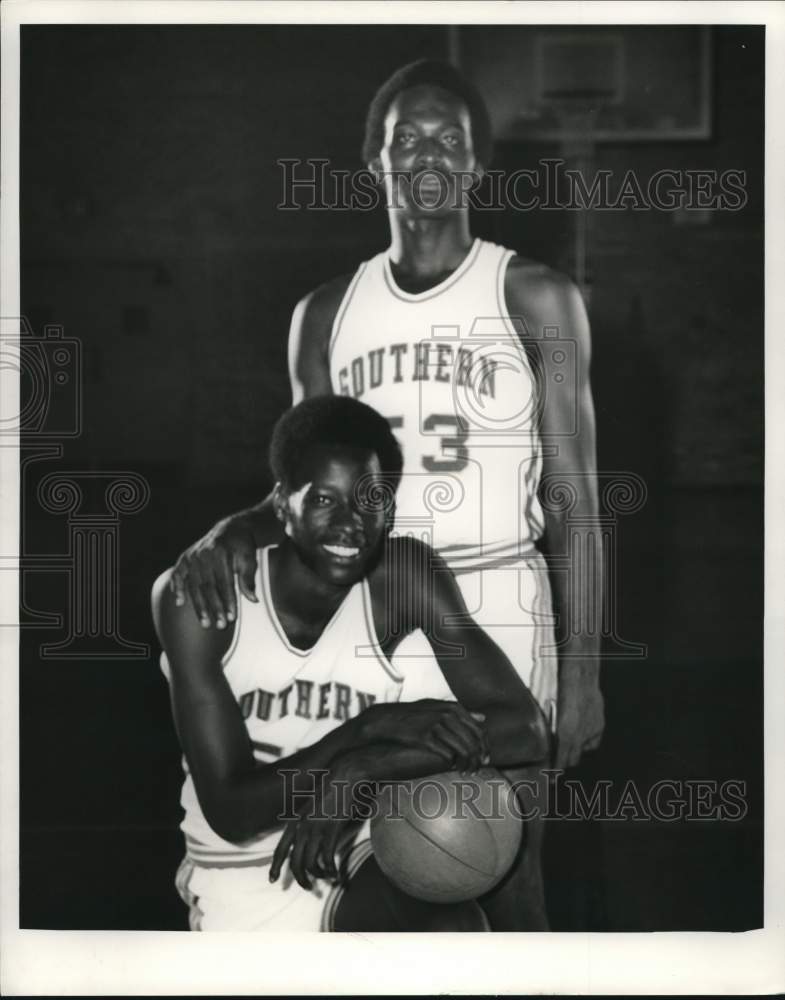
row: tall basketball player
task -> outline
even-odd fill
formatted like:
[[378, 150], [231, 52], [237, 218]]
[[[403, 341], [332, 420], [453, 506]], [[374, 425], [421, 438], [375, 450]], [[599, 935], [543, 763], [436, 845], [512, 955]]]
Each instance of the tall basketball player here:
[[[555, 766], [568, 767], [598, 745], [605, 722], [598, 661], [601, 557], [596, 540], [597, 505], [594, 414], [589, 382], [590, 333], [578, 289], [565, 277], [497, 245], [472, 238], [469, 225], [469, 190], [491, 158], [490, 120], [480, 94], [451, 65], [424, 60], [399, 69], [376, 93], [367, 116], [363, 158], [386, 192], [392, 243], [384, 252], [308, 295], [294, 310], [289, 343], [290, 371], [294, 400], [329, 392], [361, 398], [387, 417], [402, 442], [405, 462], [395, 529], [426, 534], [454, 573], [470, 611], [505, 652], [539, 703], [556, 736]], [[187, 590], [204, 627], [223, 627], [237, 615], [233, 581], [253, 600], [257, 547], [275, 531], [270, 501], [223, 521], [180, 557], [171, 581], [179, 601]], [[533, 824], [520, 876], [501, 889], [491, 921], [496, 930], [547, 929], [540, 863], [543, 824]], [[426, 653], [413, 636], [402, 655], [417, 657]], [[569, 558], [575, 549], [582, 551], [581, 579]], [[571, 496], [573, 520], [568, 527], [565, 505], [554, 501]]]
[[[488, 930], [487, 921], [478, 904], [436, 905], [415, 901], [387, 883], [338, 797], [342, 784], [419, 777], [458, 767], [476, 770], [483, 763], [505, 766], [543, 759], [547, 751], [547, 727], [540, 709], [501, 650], [471, 619], [453, 577], [430, 548], [409, 538], [388, 538], [395, 510], [392, 498], [402, 469], [401, 451], [385, 419], [359, 401], [328, 395], [304, 401], [281, 417], [273, 434], [270, 458], [275, 479], [274, 510], [285, 531], [281, 543], [261, 550], [255, 585], [260, 603], [239, 599], [237, 619], [222, 631], [203, 630], [189, 607], [175, 604], [168, 571], [153, 586], [153, 617], [165, 651], [161, 664], [170, 682], [173, 714], [184, 754], [186, 776], [182, 794], [186, 853], [176, 884], [189, 909], [192, 930], [339, 930], [345, 887], [331, 885], [337, 878], [336, 852], [343, 846], [350, 873], [374, 895], [364, 906], [369, 930]], [[406, 677], [391, 661], [396, 646], [415, 629], [428, 637], [439, 673], [454, 700], [425, 699], [406, 704]], [[279, 817], [296, 814], [285, 829]]]

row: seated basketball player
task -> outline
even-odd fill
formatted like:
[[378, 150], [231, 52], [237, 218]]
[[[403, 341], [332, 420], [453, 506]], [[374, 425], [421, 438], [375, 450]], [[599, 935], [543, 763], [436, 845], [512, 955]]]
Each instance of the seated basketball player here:
[[[343, 929], [327, 919], [341, 912], [336, 852], [350, 828], [348, 811], [335, 808], [340, 784], [413, 778], [456, 768], [475, 770], [482, 764], [505, 767], [543, 759], [547, 749], [547, 728], [541, 710], [501, 650], [471, 619], [452, 574], [430, 548], [412, 539], [387, 537], [394, 517], [394, 492], [403, 467], [400, 449], [384, 417], [351, 398], [328, 396], [303, 401], [278, 420], [270, 448], [275, 511], [285, 530], [282, 542], [261, 550], [257, 582], [258, 604], [241, 598], [238, 618], [223, 631], [203, 629], [190, 606], [176, 606], [167, 571], [153, 587], [153, 616], [165, 654], [161, 662], [170, 681], [173, 716], [185, 757], [186, 774], [182, 797], [187, 852], [176, 882], [189, 908], [191, 929], [262, 930]], [[353, 846], [347, 869], [359, 881], [373, 894], [365, 928], [357, 925], [356, 909], [345, 930], [476, 930], [488, 927], [477, 904], [437, 906], [410, 899], [373, 872], [368, 843]], [[406, 701], [408, 679], [390, 661], [398, 642], [417, 629], [428, 637], [449, 698]]]

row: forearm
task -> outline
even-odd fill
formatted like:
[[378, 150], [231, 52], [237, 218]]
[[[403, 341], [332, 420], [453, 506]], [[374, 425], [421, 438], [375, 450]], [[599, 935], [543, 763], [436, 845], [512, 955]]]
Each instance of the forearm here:
[[[524, 705], [491, 706], [486, 709], [484, 726], [488, 755], [487, 766], [510, 767], [542, 760], [547, 752], [547, 733], [544, 717], [532, 698]], [[353, 781], [405, 780], [448, 771], [455, 766], [444, 755], [422, 747], [405, 746], [391, 741], [364, 743], [347, 750], [336, 759], [335, 764], [347, 771]]]
[[336, 759], [336, 765], [341, 775], [352, 786], [363, 782], [396, 781], [422, 777], [443, 772], [450, 769], [450, 765], [442, 755], [427, 749], [389, 742], [368, 744], [349, 750]]
[[603, 605], [603, 563], [602, 538], [595, 504], [585, 500], [578, 516], [559, 514], [546, 515], [546, 532], [541, 547], [547, 562], [555, 617], [560, 680], [596, 680], [599, 674]]
[[283, 815], [291, 815], [300, 797], [315, 790], [325, 771], [329, 770], [333, 763], [357, 744], [359, 728], [355, 718], [329, 733], [315, 744], [274, 763], [267, 764], [253, 763], [246, 769], [212, 782], [205, 792], [203, 807], [210, 826], [222, 837], [232, 842], [241, 842], [252, 838], [279, 823]]
[[491, 767], [516, 767], [538, 762], [545, 758], [548, 752], [548, 735], [546, 722], [541, 710], [530, 694], [523, 704], [496, 706], [485, 709], [485, 726]]

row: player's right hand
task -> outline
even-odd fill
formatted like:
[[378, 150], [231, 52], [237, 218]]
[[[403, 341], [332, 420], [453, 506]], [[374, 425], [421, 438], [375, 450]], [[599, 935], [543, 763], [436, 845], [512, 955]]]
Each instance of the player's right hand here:
[[489, 763], [490, 759], [482, 713], [471, 712], [458, 702], [436, 699], [422, 699], [417, 701], [372, 705], [362, 713], [362, 730], [370, 741], [389, 742], [404, 746], [428, 750], [442, 757], [447, 765], [463, 772], [476, 772], [480, 767]]
[[244, 511], [220, 521], [204, 536], [181, 554], [174, 568], [170, 583], [177, 605], [183, 605], [188, 595], [203, 628], [208, 628], [214, 625], [221, 629], [237, 618], [237, 602], [234, 579], [236, 573], [240, 590], [247, 599], [257, 603], [255, 591], [255, 577], [257, 566], [256, 545], [250, 517]]

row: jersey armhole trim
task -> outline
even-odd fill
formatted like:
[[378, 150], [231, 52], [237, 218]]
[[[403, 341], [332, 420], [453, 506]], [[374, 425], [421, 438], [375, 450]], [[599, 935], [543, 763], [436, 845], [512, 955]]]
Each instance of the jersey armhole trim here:
[[[503, 320], [508, 332], [514, 339], [514, 343], [518, 346], [525, 356], [525, 352], [519, 334], [514, 325], [506, 299], [505, 286], [507, 269], [511, 260], [516, 256], [515, 251], [503, 247], [504, 251], [499, 260], [496, 281], [496, 296], [499, 315]], [[528, 366], [528, 357], [526, 360]]]
[[387, 674], [395, 683], [400, 684], [404, 683], [404, 678], [395, 668], [392, 663], [385, 655], [378, 641], [373, 615], [372, 602], [368, 581], [365, 577], [362, 581], [362, 602], [367, 631], [370, 642], [378, 660]]
[[221, 666], [224, 672], [236, 650], [239, 643], [242, 621], [242, 597], [238, 592], [236, 578], [234, 582], [235, 592], [235, 602], [237, 610], [237, 616], [234, 625], [234, 631], [231, 643], [221, 660]]
[[363, 262], [358, 267], [351, 281], [344, 294], [332, 324], [331, 332], [327, 348], [327, 355], [328, 365], [330, 364], [335, 344], [339, 335], [341, 326], [345, 315], [360, 279], [366, 270], [367, 262]]
[[[233, 581], [235, 596], [235, 605], [237, 609], [237, 616], [234, 625], [234, 632], [231, 644], [221, 660], [221, 666], [225, 670], [237, 649], [239, 642], [242, 624], [244, 597], [239, 591], [236, 574]], [[257, 570], [255, 579], [257, 591], [265, 592], [262, 576], [262, 560], [264, 556], [264, 549], [257, 549]]]
[[[544, 520], [535, 513], [534, 506], [539, 488], [542, 470], [542, 446], [539, 427], [535, 427], [532, 439], [534, 450], [531, 459], [527, 464], [524, 479], [526, 487], [526, 501], [524, 509], [520, 512], [524, 523], [528, 528], [532, 538], [532, 542], [542, 537], [545, 529]], [[532, 391], [538, 392], [537, 377], [530, 360], [529, 355], [520, 335], [514, 325], [506, 299], [505, 286], [507, 270], [511, 260], [517, 255], [513, 250], [506, 249], [500, 259], [497, 276], [497, 301], [499, 312], [528, 370], [532, 385]], [[525, 327], [525, 317], [521, 318]], [[520, 525], [519, 527], [519, 545], [520, 543]]]

